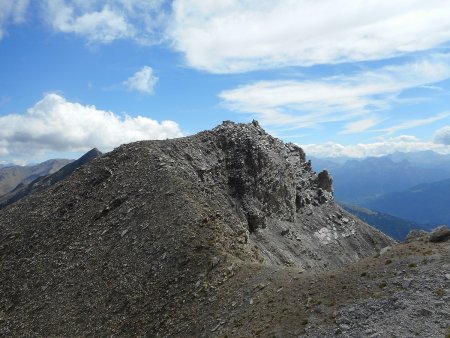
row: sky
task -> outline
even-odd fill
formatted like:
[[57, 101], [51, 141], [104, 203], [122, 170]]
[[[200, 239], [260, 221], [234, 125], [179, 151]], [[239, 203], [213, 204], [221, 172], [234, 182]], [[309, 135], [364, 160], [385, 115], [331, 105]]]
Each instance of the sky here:
[[353, 157], [379, 156], [398, 151], [432, 150], [450, 154], [450, 0], [277, 0], [102, 0], [0, 0], [0, 163], [32, 163], [51, 158], [75, 158], [94, 147], [107, 152], [121, 144], [144, 139], [162, 139], [186, 136], [214, 127], [225, 120], [247, 123], [255, 119], [270, 133], [287, 142], [293, 142], [303, 147], [308, 155], [320, 157], [348, 156]]

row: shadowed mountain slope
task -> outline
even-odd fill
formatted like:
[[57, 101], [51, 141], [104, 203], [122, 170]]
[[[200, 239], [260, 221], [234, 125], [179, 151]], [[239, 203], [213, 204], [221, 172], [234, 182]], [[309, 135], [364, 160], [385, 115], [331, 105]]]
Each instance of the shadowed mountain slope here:
[[28, 184], [20, 183], [16, 188], [2, 196], [0, 196], [0, 209], [5, 207], [31, 194], [44, 190], [69, 176], [77, 169], [97, 157], [101, 156], [102, 154], [98, 149], [94, 148], [75, 161], [71, 162], [52, 174], [45, 176], [40, 176]]
[[404, 241], [410, 231], [419, 229], [424, 230], [431, 230], [432, 226], [428, 226], [396, 217], [391, 215], [372, 210], [362, 207], [349, 204], [340, 204], [347, 211], [379, 230], [391, 237], [399, 241]]
[[391, 214], [398, 217], [409, 219], [416, 222], [436, 224], [450, 224], [450, 179], [429, 183], [423, 183], [402, 191], [383, 195], [369, 200], [364, 203], [365, 206]]
[[30, 183], [38, 177], [43, 176], [54, 173], [73, 160], [59, 159], [52, 159], [39, 164], [27, 166], [7, 166], [0, 169], [0, 196], [1, 196], [12, 190], [21, 183], [25, 184], [25, 185]]
[[[330, 175], [325, 172], [315, 175], [301, 148], [291, 144], [285, 144], [269, 135], [255, 122], [251, 124], [237, 124], [226, 122], [216, 128], [190, 137], [161, 141], [145, 141], [124, 145], [82, 167], [65, 180], [0, 210], [0, 284], [0, 335], [80, 336], [89, 335], [207, 336], [219, 334], [226, 325], [217, 316], [227, 313], [237, 320], [249, 318], [252, 302], [247, 292], [257, 280], [246, 277], [246, 272], [259, 271], [268, 279], [279, 271], [318, 272], [340, 267], [378, 253], [381, 248], [394, 244], [393, 240], [347, 213], [333, 201]], [[235, 336], [248, 336], [250, 326], [259, 325], [256, 321], [236, 327]], [[230, 300], [230, 292], [247, 300], [240, 306], [237, 301], [229, 310], [223, 307]], [[232, 290], [225, 285], [229, 279], [236, 288]], [[281, 272], [280, 276], [288, 276], [291, 272]]]

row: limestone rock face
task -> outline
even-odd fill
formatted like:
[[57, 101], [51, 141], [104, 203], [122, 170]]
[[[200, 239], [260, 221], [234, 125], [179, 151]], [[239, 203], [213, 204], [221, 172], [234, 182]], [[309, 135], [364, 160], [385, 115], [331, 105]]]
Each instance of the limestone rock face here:
[[[375, 254], [382, 248], [393, 244], [392, 240], [341, 209], [333, 200], [330, 175], [324, 173], [316, 176], [301, 147], [291, 144], [286, 144], [266, 133], [257, 123], [243, 124], [225, 122], [214, 129], [184, 138], [161, 141], [143, 141], [124, 145], [91, 161], [60, 182], [0, 210], [0, 293], [0, 336], [95, 336], [102, 335], [195, 336], [208, 335], [205, 323], [196, 323], [195, 317], [205, 313], [204, 307], [227, 295], [216, 293], [221, 284], [234, 275], [237, 267], [294, 268], [300, 271], [323, 271], [342, 266]], [[220, 332], [220, 323], [214, 332]]]
[[250, 242], [258, 247], [258, 253], [266, 262], [299, 267], [306, 269], [321, 269], [339, 266], [353, 261], [372, 252], [386, 246], [389, 241], [385, 236], [343, 211], [333, 200], [332, 178], [326, 170], [317, 175], [312, 171], [310, 162], [305, 160], [305, 154], [301, 148], [293, 144], [286, 144], [268, 134], [256, 123], [245, 125], [239, 125], [232, 122], [225, 122], [210, 133], [204, 134], [217, 149], [214, 154], [219, 156], [214, 159], [210, 158], [202, 175], [204, 180], [215, 185], [219, 182], [222, 187], [221, 193], [227, 193], [227, 199], [231, 198], [232, 205], [242, 223]]

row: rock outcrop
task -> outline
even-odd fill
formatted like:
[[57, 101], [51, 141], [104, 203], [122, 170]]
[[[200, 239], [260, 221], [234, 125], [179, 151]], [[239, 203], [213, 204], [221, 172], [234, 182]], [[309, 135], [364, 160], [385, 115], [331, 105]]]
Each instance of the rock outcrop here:
[[441, 242], [450, 241], [450, 228], [446, 225], [442, 225], [435, 228], [430, 232], [425, 231], [421, 230], [412, 230], [408, 235], [406, 239], [407, 243], [415, 241], [427, 241], [437, 243]]
[[327, 170], [322, 170], [318, 175], [318, 186], [322, 189], [330, 193], [333, 193], [333, 180]]
[[[242, 323], [256, 300], [249, 290], [263, 289], [278, 274], [318, 273], [338, 268], [376, 254], [394, 241], [344, 211], [332, 199], [331, 177], [326, 173], [315, 175], [302, 149], [293, 144], [287, 144], [267, 134], [257, 123], [243, 124], [225, 122], [216, 128], [190, 137], [161, 141], [145, 141], [124, 145], [91, 161], [63, 180], [18, 202], [0, 210], [0, 336], [96, 336], [100, 335], [197, 336], [219, 335], [234, 322], [238, 325], [232, 336], [249, 335], [249, 325], [258, 325], [259, 319], [247, 324]], [[264, 271], [265, 280], [255, 280], [246, 275], [249, 271]], [[224, 322], [219, 318], [225, 311], [230, 317]]]
[[433, 229], [434, 230], [430, 233], [429, 240], [431, 242], [440, 242], [449, 241], [450, 239], [450, 229], [447, 225], [443, 225]]

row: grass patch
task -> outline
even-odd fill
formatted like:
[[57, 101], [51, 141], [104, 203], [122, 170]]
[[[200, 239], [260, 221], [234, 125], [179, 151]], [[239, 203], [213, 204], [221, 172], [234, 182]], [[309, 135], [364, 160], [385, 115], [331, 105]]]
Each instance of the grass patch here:
[[381, 289], [385, 288], [387, 285], [387, 283], [385, 282], [382, 283], [377, 286]]
[[444, 297], [446, 293], [444, 289], [442, 288], [438, 288], [435, 293], [436, 293], [437, 296], [442, 298], [443, 297]]

